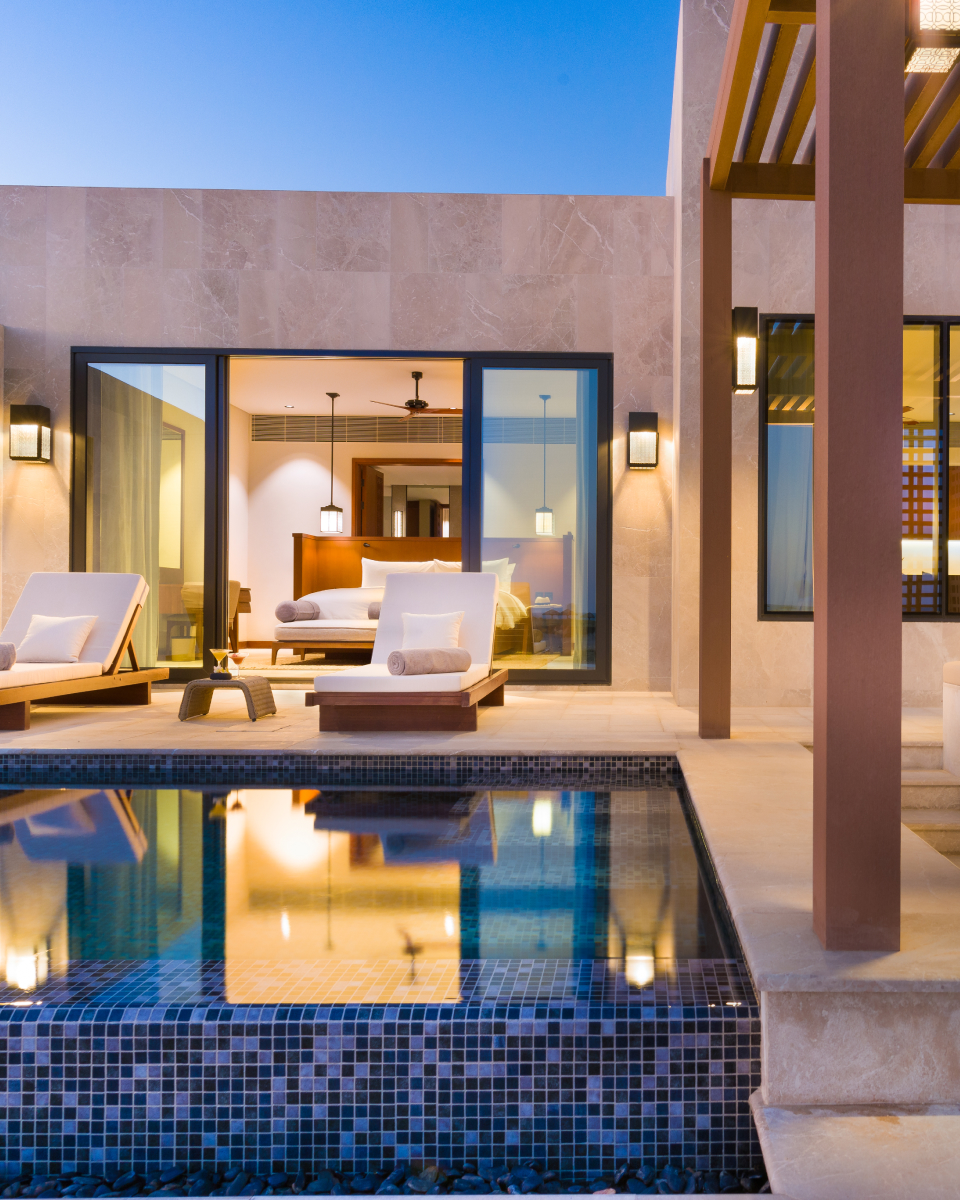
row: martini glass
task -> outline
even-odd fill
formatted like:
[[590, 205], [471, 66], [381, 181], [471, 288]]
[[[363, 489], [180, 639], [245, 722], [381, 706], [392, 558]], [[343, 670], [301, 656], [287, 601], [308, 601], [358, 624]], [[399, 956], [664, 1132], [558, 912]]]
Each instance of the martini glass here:
[[237, 677], [240, 679], [242, 663], [247, 655], [246, 649], [238, 649], [230, 653], [229, 658], [237, 667]]
[[227, 679], [232, 677], [229, 671], [224, 668], [224, 660], [230, 652], [229, 648], [221, 649], [211, 649], [210, 653], [214, 656], [217, 665], [210, 677], [216, 679]]

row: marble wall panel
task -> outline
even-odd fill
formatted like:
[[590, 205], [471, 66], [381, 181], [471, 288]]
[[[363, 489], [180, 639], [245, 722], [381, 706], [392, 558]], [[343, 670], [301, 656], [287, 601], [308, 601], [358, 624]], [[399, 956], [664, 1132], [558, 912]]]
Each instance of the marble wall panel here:
[[544, 275], [530, 276], [511, 275], [503, 277], [503, 349], [522, 351], [572, 351], [576, 349], [577, 304], [576, 300], [575, 277], [569, 275], [555, 276]]
[[198, 269], [201, 265], [202, 218], [202, 192], [198, 190], [166, 189], [163, 191], [162, 266], [166, 269]]
[[316, 199], [316, 267], [321, 270], [387, 272], [390, 268], [390, 197], [384, 194], [318, 193]]
[[618, 275], [641, 275], [672, 276], [674, 247], [672, 200], [666, 197], [617, 197], [614, 212], [614, 239], [615, 251], [614, 272]]
[[163, 193], [155, 189], [89, 188], [86, 195], [85, 215], [85, 263], [88, 268], [133, 267], [159, 266], [162, 260]]
[[46, 260], [46, 234], [47, 200], [46, 189], [38, 187], [9, 187], [0, 191], [0, 261], [10, 267], [39, 267], [44, 265]]
[[615, 240], [614, 236], [616, 197], [576, 197], [550, 196], [541, 198], [541, 271], [553, 274], [613, 273], [615, 258]]
[[278, 343], [280, 347], [290, 349], [382, 349], [391, 345], [390, 316], [390, 275], [369, 272], [284, 272], [280, 273], [279, 287]]
[[174, 346], [231, 347], [240, 345], [239, 330], [239, 283], [237, 271], [204, 269], [191, 271], [179, 270], [165, 271], [163, 277], [163, 322], [160, 344]]
[[391, 196], [390, 270], [395, 273], [417, 273], [426, 272], [428, 265], [428, 196], [416, 194], [400, 194]]
[[274, 269], [277, 264], [277, 193], [271, 192], [205, 190], [202, 201], [201, 266], [208, 270]]
[[575, 276], [576, 304], [576, 349], [580, 351], [608, 352], [614, 348], [614, 276], [599, 274], [583, 274]]
[[501, 272], [502, 257], [501, 197], [485, 195], [431, 195], [427, 203], [428, 226], [427, 271], [465, 274]]
[[398, 349], [458, 350], [464, 347], [465, 279], [453, 273], [394, 274], [390, 280], [391, 347]]
[[540, 272], [540, 197], [527, 195], [503, 196], [501, 219], [502, 245], [502, 269], [505, 274], [519, 274], [534, 275]]
[[278, 266], [281, 270], [313, 271], [317, 266], [318, 194], [313, 192], [280, 192], [277, 197], [277, 244]]
[[238, 273], [238, 325], [240, 346], [252, 348], [276, 348], [279, 344], [279, 306], [280, 272], [276, 270], [245, 270]]

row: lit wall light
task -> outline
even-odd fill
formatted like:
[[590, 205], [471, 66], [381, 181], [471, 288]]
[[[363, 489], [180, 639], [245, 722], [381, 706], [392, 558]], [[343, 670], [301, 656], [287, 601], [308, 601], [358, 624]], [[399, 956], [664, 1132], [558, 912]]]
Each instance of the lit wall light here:
[[537, 799], [534, 803], [532, 813], [532, 831], [535, 837], [550, 837], [552, 832], [552, 801], [548, 799]]
[[450, 913], [446, 913], [444, 919], [444, 927], [445, 933], [448, 938], [452, 938], [456, 931], [456, 923], [452, 914]]
[[39, 405], [11, 405], [9, 455], [12, 460], [45, 463], [49, 463], [51, 459], [51, 434], [50, 409]]
[[633, 469], [652, 469], [657, 468], [659, 449], [658, 414], [646, 412], [629, 412], [628, 417], [628, 468]]
[[288, 913], [284, 911], [281, 913], [280, 924], [281, 934], [284, 940], [290, 940], [291, 928]]
[[960, 56], [960, 0], [910, 0], [910, 23], [908, 45], [909, 58], [906, 69], [907, 73], [932, 74], [944, 74], [950, 71]]
[[758, 312], [757, 308], [738, 307], [733, 309], [733, 389], [736, 395], [750, 394], [757, 389]]
[[403, 537], [403, 526], [404, 516], [403, 512], [399, 507], [393, 510], [393, 537]]

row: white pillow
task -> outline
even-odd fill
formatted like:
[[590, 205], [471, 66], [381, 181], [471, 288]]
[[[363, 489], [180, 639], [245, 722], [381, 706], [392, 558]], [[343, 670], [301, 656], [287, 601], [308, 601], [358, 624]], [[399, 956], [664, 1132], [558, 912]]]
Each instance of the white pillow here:
[[374, 560], [361, 558], [362, 572], [361, 587], [384, 587], [387, 573], [408, 572], [428, 572], [432, 567], [432, 560], [417, 562], [401, 562]]
[[77, 662], [80, 653], [97, 620], [96, 616], [57, 617], [33, 615], [26, 633], [17, 648], [17, 658], [19, 662], [52, 662], [56, 663]]
[[459, 631], [464, 615], [464, 611], [444, 614], [420, 614], [402, 613], [403, 637], [401, 649], [436, 649], [457, 648], [459, 644]]
[[458, 573], [462, 571], [462, 565], [460, 561], [454, 561], [434, 559], [432, 565], [434, 573]]
[[509, 591], [510, 584], [516, 565], [515, 563], [510, 563], [508, 557], [500, 558], [502, 559], [482, 561], [482, 571], [486, 573], [496, 573], [499, 578], [501, 588]]

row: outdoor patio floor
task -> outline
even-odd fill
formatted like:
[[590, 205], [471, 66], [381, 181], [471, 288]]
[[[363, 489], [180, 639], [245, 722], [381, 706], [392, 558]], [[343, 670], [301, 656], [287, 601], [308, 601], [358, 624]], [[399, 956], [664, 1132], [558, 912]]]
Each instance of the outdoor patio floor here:
[[[222, 691], [216, 695], [210, 715], [181, 722], [176, 717], [183, 689], [172, 684], [154, 690], [154, 702], [148, 707], [105, 707], [34, 705], [30, 731], [0, 733], [0, 750], [105, 749], [241, 752], [257, 750], [311, 752], [570, 754], [595, 753], [674, 753], [697, 739], [697, 709], [678, 706], [668, 693], [616, 692], [604, 688], [508, 687], [504, 708], [480, 708], [478, 731], [470, 733], [319, 734], [317, 709], [305, 707], [303, 691], [275, 688], [278, 714], [250, 723], [239, 691]], [[812, 742], [812, 708], [734, 708], [733, 741]], [[916, 743], [941, 742], [941, 712], [933, 708], [903, 710], [903, 741]]]

